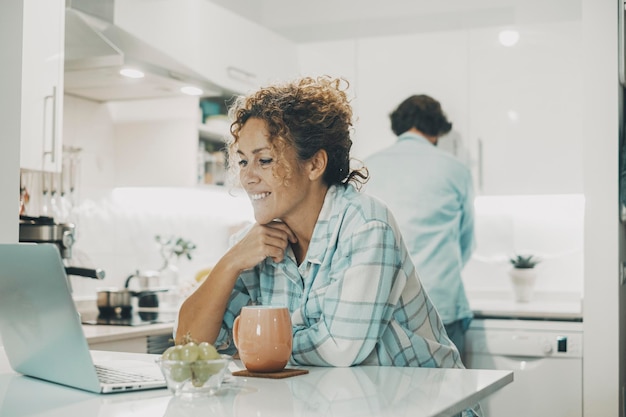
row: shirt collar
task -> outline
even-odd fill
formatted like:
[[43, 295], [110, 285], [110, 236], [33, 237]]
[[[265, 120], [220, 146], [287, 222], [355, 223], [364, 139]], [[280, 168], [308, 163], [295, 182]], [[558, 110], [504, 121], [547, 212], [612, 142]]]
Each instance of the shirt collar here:
[[333, 217], [333, 213], [336, 213], [335, 205], [339, 204], [339, 199], [341, 195], [341, 185], [333, 185], [328, 189], [313, 232], [305, 260], [311, 263], [317, 264], [321, 264], [326, 252], [328, 248], [328, 237], [333, 234], [332, 228], [336, 222], [332, 221]]
[[400, 141], [405, 140], [415, 140], [418, 142], [432, 145], [432, 143], [422, 135], [419, 134], [414, 132], [407, 131], [398, 136], [398, 140]]

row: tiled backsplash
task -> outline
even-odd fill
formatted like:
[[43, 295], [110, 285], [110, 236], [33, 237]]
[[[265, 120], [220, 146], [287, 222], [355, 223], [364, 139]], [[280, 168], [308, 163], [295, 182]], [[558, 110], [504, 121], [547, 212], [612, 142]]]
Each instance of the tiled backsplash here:
[[[226, 250], [228, 239], [233, 230], [244, 222], [253, 221], [252, 211], [247, 197], [240, 192], [234, 194], [228, 188], [207, 186], [196, 188], [130, 188], [114, 189], [109, 196], [98, 201], [85, 200], [79, 212], [79, 234], [75, 250], [76, 260], [104, 268], [108, 277], [103, 283], [73, 277], [75, 296], [90, 296], [98, 285], [121, 285], [126, 277], [136, 269], [156, 269], [162, 264], [154, 237], [158, 234], [179, 236], [192, 241], [198, 246], [191, 261], [182, 258], [178, 264], [183, 278], [191, 279], [199, 269], [213, 265]], [[468, 292], [489, 291], [510, 291], [511, 287], [507, 272], [511, 268], [507, 258], [514, 253], [532, 253], [542, 259], [537, 268], [539, 275], [536, 286], [536, 291], [583, 294], [583, 226], [584, 198], [580, 195], [477, 197], [476, 202], [476, 225], [477, 249], [464, 271], [464, 281]]]
[[75, 298], [95, 296], [96, 288], [104, 286], [122, 286], [126, 278], [137, 269], [146, 270], [159, 269], [163, 263], [155, 235], [182, 237], [193, 242], [196, 246], [191, 261], [182, 256], [177, 262], [182, 280], [192, 282], [197, 272], [201, 269], [212, 266], [227, 249], [229, 236], [244, 223], [253, 221], [252, 211], [248, 198], [240, 192], [215, 185], [195, 188], [120, 188], [112, 190], [110, 195], [98, 200], [85, 199], [79, 211], [78, 237], [74, 252], [75, 261], [104, 269], [107, 276], [103, 282], [73, 277], [72, 282]]

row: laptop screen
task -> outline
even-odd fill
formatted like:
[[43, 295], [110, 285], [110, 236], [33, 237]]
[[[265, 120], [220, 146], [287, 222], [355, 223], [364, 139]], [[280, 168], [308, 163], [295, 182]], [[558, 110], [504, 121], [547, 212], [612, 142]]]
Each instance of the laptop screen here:
[[88, 345], [83, 333], [79, 316], [72, 299], [63, 263], [57, 247], [53, 244], [37, 244], [22, 243], [0, 245], [0, 330], [6, 354], [13, 369], [23, 374], [67, 385], [95, 391], [99, 391], [99, 385], [90, 354]]

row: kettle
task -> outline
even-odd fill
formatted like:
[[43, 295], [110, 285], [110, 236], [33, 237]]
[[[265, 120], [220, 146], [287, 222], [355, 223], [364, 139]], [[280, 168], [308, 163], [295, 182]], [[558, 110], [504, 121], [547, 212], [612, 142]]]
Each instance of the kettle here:
[[138, 281], [138, 286], [136, 289], [140, 291], [151, 290], [159, 290], [163, 289], [161, 284], [160, 275], [160, 271], [148, 270], [138, 270], [129, 276], [128, 276], [125, 282], [125, 288], [131, 288], [131, 281]]
[[[131, 291], [138, 299], [138, 307], [146, 307], [155, 308], [160, 306], [159, 293], [167, 292], [169, 289], [161, 285], [160, 272], [152, 270], [138, 270], [126, 278], [125, 285], [125, 291]], [[130, 290], [132, 281], [138, 281], [138, 288], [134, 291]]]

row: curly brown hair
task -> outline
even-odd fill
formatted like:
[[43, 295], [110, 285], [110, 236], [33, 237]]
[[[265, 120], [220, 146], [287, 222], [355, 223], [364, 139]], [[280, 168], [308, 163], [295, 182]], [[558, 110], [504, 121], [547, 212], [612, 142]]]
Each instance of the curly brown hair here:
[[272, 174], [287, 184], [291, 176], [294, 167], [290, 166], [285, 157], [285, 150], [292, 146], [296, 153], [298, 161], [307, 161], [320, 150], [325, 150], [328, 156], [328, 163], [322, 178], [327, 185], [344, 184], [351, 182], [358, 188], [368, 180], [367, 169], [350, 169], [350, 151], [352, 144], [350, 137], [352, 126], [352, 109], [346, 93], [349, 83], [345, 79], [322, 76], [316, 78], [306, 77], [282, 84], [277, 84], [265, 87], [246, 96], [237, 97], [229, 109], [229, 115], [232, 121], [230, 130], [232, 135], [231, 141], [228, 146], [229, 169], [234, 179], [238, 176], [237, 147], [240, 132], [246, 122], [251, 118], [257, 118], [265, 121], [268, 130], [270, 145], [277, 161]]

